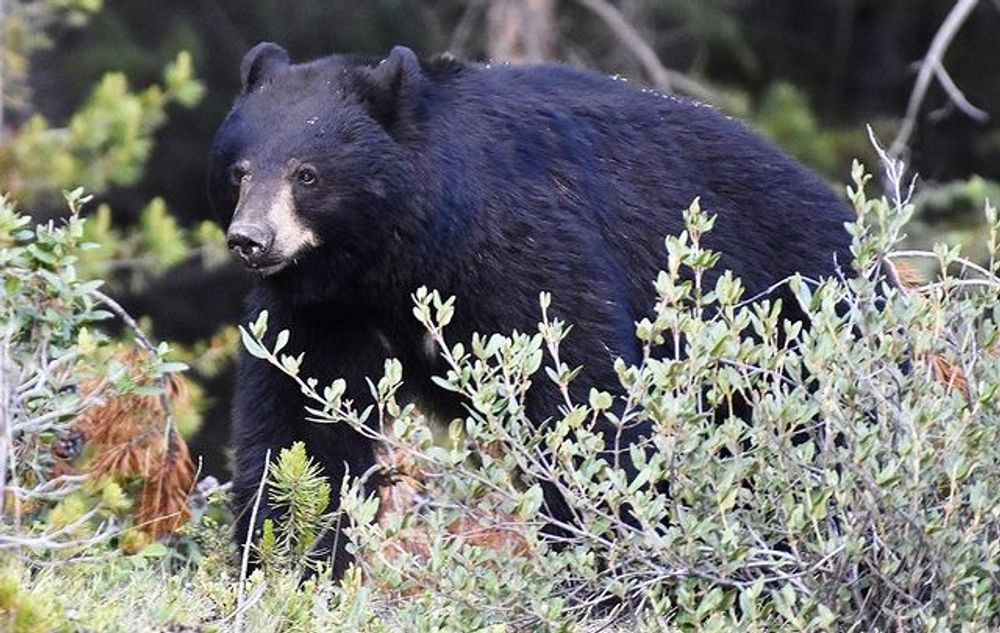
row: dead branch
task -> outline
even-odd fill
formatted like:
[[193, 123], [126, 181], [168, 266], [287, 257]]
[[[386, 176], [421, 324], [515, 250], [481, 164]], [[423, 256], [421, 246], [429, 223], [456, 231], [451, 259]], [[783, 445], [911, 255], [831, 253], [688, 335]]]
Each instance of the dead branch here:
[[472, 34], [473, 29], [476, 23], [481, 17], [485, 4], [485, 0], [471, 0], [467, 5], [452, 34], [447, 50], [450, 53], [458, 57], [463, 57], [468, 42]]
[[979, 3], [979, 0], [958, 0], [936, 33], [926, 54], [921, 62], [917, 78], [908, 103], [907, 109], [901, 128], [890, 146], [888, 154], [895, 158], [900, 156], [906, 149], [915, 129], [917, 117], [932, 81], [936, 77], [951, 101], [964, 113], [978, 122], [985, 121], [988, 117], [987, 113], [969, 103], [945, 70], [943, 64], [943, 58], [955, 36]]
[[246, 608], [245, 597], [245, 592], [249, 571], [249, 560], [253, 534], [262, 497], [265, 493], [265, 486], [270, 467], [271, 450], [267, 449], [264, 459], [264, 466], [255, 497], [245, 540], [242, 549], [241, 565], [237, 595], [237, 605], [233, 630], [239, 633], [243, 632], [243, 614]]
[[717, 98], [710, 90], [682, 73], [665, 67], [660, 61], [656, 53], [635, 28], [630, 24], [616, 7], [605, 0], [576, 0], [577, 3], [593, 13], [603, 21], [625, 47], [633, 54], [654, 86], [660, 90], [668, 93], [679, 92], [710, 103], [716, 102]]

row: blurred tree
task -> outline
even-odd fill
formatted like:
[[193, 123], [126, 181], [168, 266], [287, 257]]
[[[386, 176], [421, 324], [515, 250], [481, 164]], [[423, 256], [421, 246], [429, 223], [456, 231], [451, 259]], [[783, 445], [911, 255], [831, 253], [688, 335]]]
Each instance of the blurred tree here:
[[57, 26], [81, 26], [87, 22], [90, 16], [101, 8], [102, 0], [51, 0], [47, 2], [36, 2], [20, 0], [0, 0], [0, 143], [4, 140], [7, 121], [4, 113], [9, 110], [21, 113], [29, 110], [30, 98], [26, 84], [28, 73], [28, 58], [34, 52], [51, 46], [52, 42], [46, 33]]
[[[102, 0], [48, 0], [44, 1], [0, 0], [0, 166], [0, 179], [6, 192], [36, 208], [62, 207], [60, 191], [82, 186], [95, 193], [103, 193], [110, 185], [131, 185], [139, 179], [151, 149], [153, 133], [164, 123], [166, 106], [175, 102], [192, 108], [202, 98], [203, 88], [193, 77], [193, 64], [189, 54], [181, 51], [167, 67], [162, 78], [163, 87], [153, 85], [138, 93], [132, 92], [124, 75], [120, 73], [105, 73], [83, 105], [69, 117], [66, 126], [54, 127], [34, 108], [28, 84], [30, 55], [51, 47], [50, 35], [59, 28], [84, 26], [102, 7]], [[14, 121], [3, 116], [7, 111], [17, 115]], [[27, 120], [17, 125], [16, 119]]]
[[487, 49], [491, 59], [508, 61], [518, 63], [536, 63], [553, 60], [556, 55], [557, 34], [556, 11], [556, 0], [493, 0], [487, 9], [488, 39]]
[[166, 106], [174, 101], [190, 108], [200, 100], [204, 89], [193, 77], [191, 56], [182, 51], [165, 70], [162, 87], [154, 85], [139, 93], [132, 92], [124, 75], [117, 73], [106, 74], [83, 105], [63, 127], [53, 127], [42, 115], [34, 114], [0, 146], [0, 177], [9, 193], [19, 200], [43, 206], [57, 199], [60, 190], [81, 186], [96, 193], [104, 192], [110, 185], [132, 185], [140, 178], [153, 143], [153, 133], [164, 123]]

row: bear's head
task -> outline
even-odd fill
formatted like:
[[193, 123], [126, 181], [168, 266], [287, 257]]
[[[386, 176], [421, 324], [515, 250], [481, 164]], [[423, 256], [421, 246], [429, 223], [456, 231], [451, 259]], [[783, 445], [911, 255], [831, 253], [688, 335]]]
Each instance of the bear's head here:
[[[210, 191], [213, 206], [226, 231], [230, 249], [247, 267], [273, 283], [301, 287], [299, 276], [322, 281], [327, 286], [340, 286], [351, 276], [357, 279], [385, 253], [388, 241], [400, 234], [392, 219], [412, 179], [410, 154], [423, 73], [419, 62], [411, 50], [397, 46], [384, 61], [334, 56], [303, 64], [291, 64], [286, 50], [272, 43], [260, 43], [248, 52], [241, 63], [242, 92], [217, 133], [211, 154]], [[312, 295], [335, 290], [312, 288]]]

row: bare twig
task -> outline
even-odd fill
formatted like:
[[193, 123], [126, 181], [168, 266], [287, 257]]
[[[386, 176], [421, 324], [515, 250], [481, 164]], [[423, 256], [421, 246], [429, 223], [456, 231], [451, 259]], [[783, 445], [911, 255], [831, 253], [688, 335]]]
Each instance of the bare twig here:
[[884, 150], [871, 126], [867, 125], [866, 127], [870, 142], [875, 150], [883, 166], [884, 175], [886, 188], [891, 188], [892, 194], [892, 200], [897, 210], [901, 211], [912, 199], [916, 183], [916, 174], [912, 177], [904, 194], [903, 183], [907, 167], [906, 163], [892, 153], [891, 149], [888, 151]]
[[267, 586], [262, 582], [254, 591], [246, 601], [230, 614], [214, 623], [216, 625], [221, 625], [233, 618], [237, 619], [232, 630], [238, 632], [242, 626], [242, 616], [260, 600]]
[[269, 448], [265, 454], [263, 470], [254, 502], [243, 548], [240, 575], [238, 587], [236, 618], [233, 629], [238, 633], [243, 629], [243, 615], [245, 608], [244, 602], [245, 598], [245, 588], [249, 565], [249, 556], [253, 534], [268, 472], [270, 463], [271, 452]]
[[19, 500], [40, 499], [52, 500], [62, 498], [76, 491], [79, 485], [88, 479], [86, 475], [62, 475], [53, 479], [45, 481], [31, 488], [9, 485], [5, 490]]
[[62, 537], [72, 534], [81, 527], [89, 523], [97, 514], [102, 509], [98, 506], [58, 529], [47, 531], [39, 535], [31, 537], [21, 536], [17, 534], [5, 534], [0, 537], [0, 550], [9, 549], [19, 549], [28, 547], [48, 550], [71, 549], [76, 548], [85, 549], [90, 546], [108, 540], [120, 531], [103, 528], [94, 535], [85, 539], [62, 540]]
[[660, 61], [656, 53], [631, 24], [625, 18], [617, 8], [605, 0], [576, 0], [576, 2], [599, 17], [615, 35], [623, 45], [627, 47], [636, 58], [651, 81], [658, 89], [667, 92], [680, 92], [710, 103], [718, 101], [715, 94], [698, 82], [677, 71], [665, 67]]
[[138, 325], [134, 318], [118, 303], [113, 299], [107, 295], [95, 289], [91, 294], [98, 300], [103, 303], [123, 321], [128, 327], [134, 331], [137, 340], [141, 347], [152, 353], [156, 354], [156, 347]]
[[[985, 277], [982, 281], [995, 287], [1000, 285], [1000, 279], [995, 275], [985, 268], [966, 258], [959, 257], [954, 259], [953, 263], [962, 266], [961, 275], [970, 270], [975, 272]], [[939, 256], [933, 252], [914, 250], [896, 250], [885, 255], [890, 258], [920, 258], [940, 260]]]
[[928, 51], [921, 63], [916, 82], [910, 97], [902, 125], [888, 152], [891, 157], [898, 157], [905, 151], [915, 129], [917, 117], [933, 78], [937, 78], [953, 102], [966, 114], [977, 121], [984, 121], [987, 117], [986, 113], [971, 105], [944, 70], [942, 60], [953, 39], [973, 10], [979, 4], [979, 0], [958, 0], [935, 35]]
[[[13, 460], [14, 415], [11, 409], [11, 393], [15, 390], [14, 386], [9, 384], [8, 374], [12, 371], [12, 362], [9, 357], [9, 350], [13, 334], [10, 328], [6, 328], [3, 340], [0, 340], [0, 493], [5, 492], [7, 485], [6, 475], [8, 468], [8, 462]], [[0, 494], [0, 517], [5, 513], [5, 494]]]
[[964, 113], [968, 116], [978, 121], [982, 122], [986, 121], [989, 117], [987, 113], [971, 104], [943, 66], [939, 63], [935, 68], [935, 73], [940, 83], [956, 106]]
[[452, 34], [447, 49], [448, 52], [457, 56], [462, 56], [473, 29], [476, 23], [481, 17], [485, 4], [485, 0], [470, 0], [467, 5]]

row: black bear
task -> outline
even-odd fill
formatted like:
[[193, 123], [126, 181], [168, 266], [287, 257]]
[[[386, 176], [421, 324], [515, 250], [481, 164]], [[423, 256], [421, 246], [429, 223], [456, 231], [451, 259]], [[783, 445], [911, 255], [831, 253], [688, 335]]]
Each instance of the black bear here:
[[[446, 418], [462, 414], [461, 406], [429, 380], [442, 369], [412, 313], [411, 292], [423, 285], [459, 299], [449, 332], [454, 341], [468, 341], [473, 333], [533, 331], [539, 319], [538, 292], [552, 292], [552, 314], [575, 325], [563, 349], [565, 362], [584, 368], [574, 384], [580, 396], [592, 388], [621, 391], [611, 360], [639, 363], [642, 350], [634, 335], [635, 323], [652, 311], [654, 276], [665, 265], [664, 237], [683, 230], [682, 211], [697, 197], [719, 219], [706, 244], [723, 254], [719, 268], [738, 273], [751, 297], [795, 272], [817, 279], [850, 262], [845, 224], [854, 214], [822, 180], [756, 136], [746, 125], [701, 105], [639, 89], [621, 81], [560, 65], [526, 67], [465, 63], [446, 58], [423, 63], [407, 48], [397, 47], [383, 60], [335, 56], [295, 65], [280, 46], [263, 42], [247, 53], [241, 65], [242, 92], [217, 134], [211, 156], [211, 194], [235, 255], [260, 277], [246, 302], [249, 319], [267, 308], [273, 331], [290, 328], [295, 346], [307, 352], [303, 373], [322, 379], [347, 378], [348, 396], [363, 406], [370, 396], [363, 377], [381, 375], [385, 357], [401, 359], [413, 394], [423, 408]], [[363, 473], [374, 464], [374, 445], [344, 425], [319, 425], [305, 420], [304, 399], [294, 384], [265, 363], [241, 360], [234, 409], [236, 469], [234, 492], [242, 514], [236, 535], [244, 539], [266, 455], [301, 439], [338, 490], [344, 472]], [[540, 379], [529, 393], [528, 417], [540, 422], [557, 413], [559, 393]], [[326, 535], [319, 547], [332, 548], [336, 574], [349, 560], [338, 535]], [[271, 514], [264, 498], [259, 520]]]

